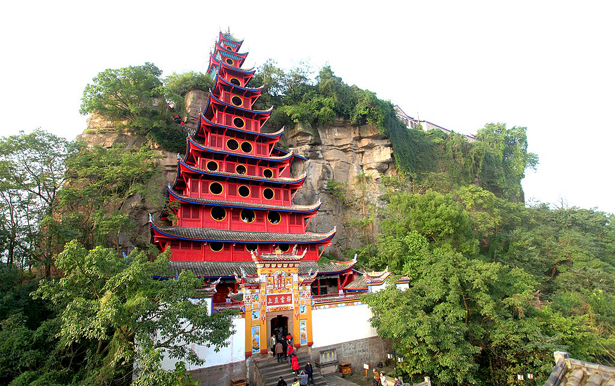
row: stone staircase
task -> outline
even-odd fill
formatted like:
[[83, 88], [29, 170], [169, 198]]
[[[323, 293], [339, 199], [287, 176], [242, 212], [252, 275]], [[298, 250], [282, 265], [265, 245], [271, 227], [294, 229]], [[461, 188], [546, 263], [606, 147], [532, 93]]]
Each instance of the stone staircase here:
[[[261, 377], [263, 386], [276, 386], [280, 376], [282, 376], [289, 386], [291, 385], [295, 376], [289, 363], [285, 361], [278, 363], [276, 358], [270, 356], [269, 358], [257, 361], [255, 364]], [[322, 386], [329, 385], [314, 364], [307, 352], [295, 352], [299, 360], [300, 370], [304, 368], [307, 362], [311, 361], [314, 369], [313, 376], [315, 386]]]

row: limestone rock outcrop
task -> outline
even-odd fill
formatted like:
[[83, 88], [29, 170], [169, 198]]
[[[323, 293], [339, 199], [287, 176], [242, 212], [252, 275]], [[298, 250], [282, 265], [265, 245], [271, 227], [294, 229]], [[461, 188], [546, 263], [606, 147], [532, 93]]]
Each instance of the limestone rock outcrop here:
[[345, 120], [336, 120], [333, 124], [323, 127], [314, 128], [300, 125], [288, 130], [285, 136], [285, 143], [296, 153], [309, 159], [304, 162], [295, 162], [293, 171], [295, 175], [307, 172], [306, 181], [295, 197], [295, 203], [300, 204], [312, 203], [320, 199], [323, 203], [318, 215], [310, 225], [312, 231], [326, 232], [337, 225], [337, 233], [333, 241], [333, 249], [326, 252], [340, 257], [342, 250], [358, 246], [359, 241], [356, 237], [356, 231], [348, 221], [350, 208], [340, 204], [340, 200], [327, 192], [327, 185], [331, 180], [343, 185], [350, 199], [356, 196], [373, 205], [378, 205], [378, 198], [381, 193], [379, 183], [382, 176], [397, 174], [394, 164], [392, 144], [389, 139], [373, 125], [354, 126]]

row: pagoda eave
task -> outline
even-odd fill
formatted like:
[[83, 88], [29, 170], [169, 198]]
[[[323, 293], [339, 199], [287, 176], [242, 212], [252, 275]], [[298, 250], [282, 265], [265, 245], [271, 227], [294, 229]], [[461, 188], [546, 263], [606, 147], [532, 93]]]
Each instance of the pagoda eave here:
[[[248, 277], [257, 277], [257, 268], [255, 262], [218, 262], [196, 261], [192, 262], [186, 261], [169, 261], [170, 271], [166, 277], [172, 278], [179, 274], [181, 271], [186, 270], [193, 272], [197, 277], [208, 279], [229, 278], [233, 278], [243, 270]], [[304, 277], [310, 273], [314, 274], [318, 271], [317, 276], [341, 274], [345, 273], [353, 269], [355, 263], [351, 262], [332, 262], [320, 265], [315, 261], [302, 261], [299, 266], [299, 273], [300, 277]]]
[[252, 176], [234, 173], [204, 170], [197, 167], [188, 165], [183, 159], [178, 159], [178, 164], [182, 173], [192, 173], [206, 176], [235, 179], [260, 183], [269, 183], [277, 185], [301, 185], [304, 181], [306, 177], [305, 173], [301, 176], [295, 179], [289, 178], [271, 178]]
[[329, 244], [336, 232], [335, 228], [331, 231], [324, 234], [320, 234], [308, 232], [304, 233], [286, 233], [264, 232], [243, 231], [202, 228], [176, 227], [163, 227], [156, 224], [150, 219], [151, 226], [154, 233], [154, 240], [159, 239], [170, 239], [200, 242], [251, 243], [268, 244], [296, 244], [300, 245], [321, 244]]
[[200, 151], [211, 153], [220, 154], [239, 157], [259, 160], [273, 162], [280, 162], [287, 161], [296, 156], [292, 151], [284, 155], [280, 156], [273, 156], [267, 157], [253, 156], [248, 154], [216, 149], [202, 144], [197, 142], [194, 138], [188, 136], [189, 150], [191, 151], [195, 150]]
[[215, 93], [219, 88], [227, 86], [230, 87], [232, 92], [243, 96], [256, 97], [260, 97], [262, 93], [264, 87], [263, 86], [256, 88], [248, 88], [239, 86], [227, 81], [219, 76], [216, 76], [212, 90]]
[[[253, 119], [267, 119], [271, 115], [273, 111], [273, 106], [266, 110], [255, 110], [247, 109], [227, 103], [221, 100], [211, 93], [209, 95], [208, 106], [217, 105], [219, 111], [225, 112], [230, 109], [232, 111], [238, 111], [248, 115]], [[245, 114], [241, 116], [247, 117]]]

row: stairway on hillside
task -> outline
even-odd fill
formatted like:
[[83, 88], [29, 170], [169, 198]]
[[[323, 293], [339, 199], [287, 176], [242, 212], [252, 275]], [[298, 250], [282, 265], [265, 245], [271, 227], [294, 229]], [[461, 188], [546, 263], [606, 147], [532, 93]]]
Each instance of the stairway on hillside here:
[[[279, 377], [282, 376], [289, 386], [291, 385], [295, 376], [288, 361], [284, 361], [278, 364], [276, 357], [269, 357], [269, 358], [257, 361], [255, 364], [258, 369], [263, 381], [263, 386], [276, 386], [279, 380]], [[298, 359], [299, 359], [300, 369], [304, 368], [308, 361], [311, 361], [314, 369], [313, 376], [315, 386], [326, 386], [328, 383], [314, 364], [307, 352], [296, 352]]]

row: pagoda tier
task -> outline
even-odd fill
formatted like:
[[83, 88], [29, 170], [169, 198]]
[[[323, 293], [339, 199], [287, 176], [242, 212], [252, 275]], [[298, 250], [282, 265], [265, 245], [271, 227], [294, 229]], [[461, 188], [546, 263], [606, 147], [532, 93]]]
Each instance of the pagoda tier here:
[[210, 54], [210, 61], [207, 72], [212, 78], [219, 70], [221, 65], [225, 64], [228, 66], [239, 68], [243, 65], [247, 56], [247, 53], [240, 53], [225, 49], [220, 45], [217, 42], [214, 48], [214, 52]]
[[[245, 131], [260, 133], [263, 126], [269, 118], [273, 110], [271, 108], [267, 110], [251, 110], [229, 104], [224, 102], [210, 92], [208, 100], [208, 107], [202, 115], [207, 119], [213, 122]], [[232, 94], [231, 98], [236, 95]]]
[[183, 203], [197, 204], [206, 205], [239, 208], [245, 208], [259, 210], [272, 210], [284, 212], [301, 213], [312, 213], [318, 210], [322, 204], [320, 201], [311, 205], [294, 205], [287, 206], [283, 205], [261, 204], [248, 203], [241, 201], [230, 201], [215, 199], [197, 198], [183, 195], [180, 193], [172, 189], [169, 184], [167, 190], [169, 197], [169, 201], [179, 201]]
[[218, 149], [200, 144], [190, 137], [188, 140], [186, 156], [183, 161], [188, 165], [199, 169], [211, 172], [225, 172], [248, 176], [249, 177], [260, 177], [269, 179], [290, 178], [290, 166], [295, 156], [292, 152], [280, 155], [273, 155], [269, 156], [270, 151], [267, 146], [256, 144], [256, 147], [250, 142], [245, 141], [240, 144], [234, 139], [230, 139], [227, 145], [235, 142], [233, 148], [244, 148], [257, 149], [261, 152], [253, 151], [250, 153], [242, 153], [235, 151], [218, 150]]
[[284, 128], [272, 133], [267, 133], [250, 131], [231, 126], [228, 126], [211, 121], [202, 114], [199, 127], [193, 137], [206, 145], [221, 149], [236, 150], [238, 148], [229, 146], [228, 141], [232, 139], [236, 141], [241, 140], [247, 140], [256, 146], [260, 145], [264, 146], [261, 151], [257, 146], [256, 149], [260, 155], [266, 149], [272, 149], [284, 132]]
[[154, 237], [154, 243], [164, 250], [170, 248], [172, 252], [172, 261], [251, 261], [251, 251], [258, 251], [262, 253], [272, 253], [278, 250], [284, 252], [298, 249], [301, 253], [305, 252], [304, 260], [317, 260], [331, 242], [335, 229], [325, 234], [311, 233], [283, 233], [228, 230], [184, 227], [165, 227], [151, 222], [152, 230]]
[[[187, 164], [181, 157], [178, 161], [179, 173], [173, 188], [182, 185], [178, 183], [183, 179], [185, 181], [192, 179], [196, 179], [201, 180], [207, 178], [212, 180], [221, 181], [230, 181], [244, 184], [249, 183], [253, 185], [256, 184], [266, 186], [274, 186], [278, 187], [282, 186], [290, 188], [294, 190], [299, 189], [306, 177], [306, 174], [296, 177], [268, 177], [260, 175], [255, 175], [247, 174], [247, 171], [237, 166], [233, 172], [228, 172], [221, 170], [210, 170], [201, 168]], [[186, 173], [189, 177], [184, 176]]]
[[243, 43], [243, 40], [238, 39], [234, 37], [229, 33], [225, 33], [221, 32], [219, 34], [218, 42], [224, 46], [227, 49], [235, 51], [238, 51]]
[[319, 202], [313, 205], [272, 205], [252, 204], [243, 202], [195, 198], [182, 195], [169, 188], [169, 203], [177, 202], [181, 205], [170, 205], [171, 211], [175, 214], [177, 227], [202, 227], [206, 228], [263, 232], [275, 232], [304, 233], [312, 218], [316, 216], [316, 212], [322, 204]]
[[252, 109], [255, 102], [260, 96], [262, 92], [262, 88], [248, 88], [242, 87], [233, 83], [233, 78], [229, 81], [222, 77], [217, 76], [214, 81], [214, 85], [211, 91], [212, 95], [215, 95], [217, 99], [221, 100], [228, 104], [238, 107]]
[[[255, 69], [243, 69], [227, 65], [223, 63], [220, 63], [219, 66], [214, 66], [209, 74], [213, 79], [219, 78], [223, 79], [236, 86], [247, 88], [247, 84], [253, 77], [255, 73]], [[263, 86], [255, 88], [250, 88], [250, 90], [262, 90]]]

